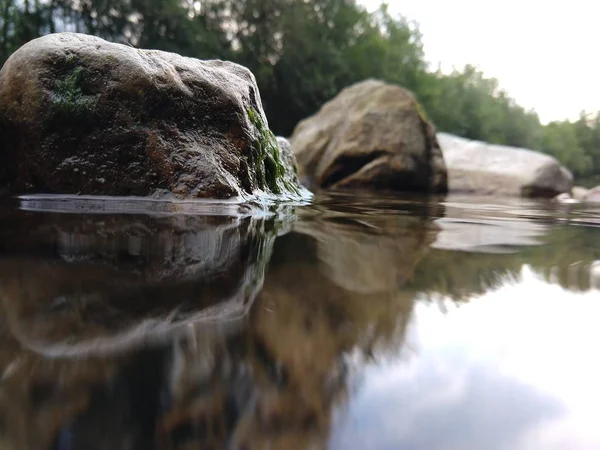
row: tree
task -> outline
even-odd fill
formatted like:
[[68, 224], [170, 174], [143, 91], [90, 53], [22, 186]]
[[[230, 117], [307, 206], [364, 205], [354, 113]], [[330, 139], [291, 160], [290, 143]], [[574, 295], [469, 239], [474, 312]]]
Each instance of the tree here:
[[550, 122], [544, 129], [544, 133], [542, 147], [543, 151], [557, 158], [563, 164], [571, 169], [575, 175], [582, 176], [589, 175], [592, 171], [592, 159], [584, 150], [581, 146], [576, 133], [575, 128], [571, 122], [565, 121], [560, 122]]

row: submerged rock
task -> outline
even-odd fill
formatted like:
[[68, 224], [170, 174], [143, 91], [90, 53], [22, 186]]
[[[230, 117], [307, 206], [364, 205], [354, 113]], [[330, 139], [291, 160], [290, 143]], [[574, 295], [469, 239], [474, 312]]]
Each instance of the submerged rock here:
[[424, 117], [417, 102], [411, 93], [404, 89], [375, 80], [367, 80], [345, 89], [336, 97], [324, 105], [317, 114], [304, 120], [298, 124], [291, 138], [292, 149], [298, 160], [302, 182], [310, 186], [325, 188], [369, 188], [387, 190], [427, 192], [445, 192], [447, 187], [445, 163], [433, 127]]
[[294, 159], [290, 154], [282, 159], [276, 139], [269, 130], [254, 77], [249, 70], [236, 64], [222, 61], [202, 61], [156, 50], [142, 50], [108, 42], [96, 37], [72, 33], [58, 33], [36, 39], [23, 46], [8, 59], [0, 73], [0, 182], [17, 192], [144, 196], [171, 193], [178, 197], [226, 198], [256, 194], [271, 194], [292, 197], [304, 194], [295, 175]]
[[570, 192], [573, 182], [572, 174], [553, 157], [531, 150], [491, 144], [467, 139], [444, 133], [438, 133], [437, 137], [442, 149], [448, 170], [449, 190], [455, 192], [489, 195], [501, 195], [531, 197], [546, 197], [551, 198], [561, 193]]

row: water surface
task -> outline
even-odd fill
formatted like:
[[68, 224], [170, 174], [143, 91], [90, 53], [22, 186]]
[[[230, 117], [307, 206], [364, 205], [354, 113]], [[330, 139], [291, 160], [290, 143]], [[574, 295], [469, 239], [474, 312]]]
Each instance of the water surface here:
[[600, 209], [579, 205], [561, 206], [548, 201], [464, 197], [430, 198], [331, 194], [317, 196], [312, 204], [257, 208], [243, 205], [118, 203], [103, 199], [71, 201], [48, 198], [4, 199], [0, 204], [0, 448], [31, 449], [424, 449], [600, 449], [597, 419], [600, 415], [600, 367], [596, 362], [600, 309]]

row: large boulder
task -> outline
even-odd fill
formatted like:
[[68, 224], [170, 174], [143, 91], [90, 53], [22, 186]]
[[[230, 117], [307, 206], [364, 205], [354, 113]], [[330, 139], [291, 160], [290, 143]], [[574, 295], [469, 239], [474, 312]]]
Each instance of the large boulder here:
[[414, 96], [405, 89], [374, 80], [367, 80], [345, 89], [337, 96], [323, 106], [317, 114], [304, 120], [298, 124], [291, 138], [292, 149], [299, 163], [302, 182], [310, 187], [333, 188], [366, 188], [403, 191], [434, 192], [446, 192], [446, 170], [442, 154], [435, 135], [433, 126], [425, 119]]
[[254, 76], [244, 67], [224, 61], [202, 61], [160, 51], [140, 50], [124, 45], [110, 43], [96, 37], [72, 33], [58, 33], [33, 40], [16, 51], [5, 64], [0, 73], [0, 181], [16, 192], [143, 196], [170, 193], [177, 197], [224, 198], [257, 194], [297, 196], [303, 194], [297, 179], [292, 154], [282, 157], [274, 136], [269, 130]]
[[437, 137], [442, 149], [448, 170], [449, 188], [451, 192], [469, 193], [485, 195], [498, 195], [532, 197], [553, 197], [559, 193], [570, 192], [573, 182], [573, 175], [553, 157], [531, 150], [491, 144], [467, 139], [444, 133], [438, 133]]

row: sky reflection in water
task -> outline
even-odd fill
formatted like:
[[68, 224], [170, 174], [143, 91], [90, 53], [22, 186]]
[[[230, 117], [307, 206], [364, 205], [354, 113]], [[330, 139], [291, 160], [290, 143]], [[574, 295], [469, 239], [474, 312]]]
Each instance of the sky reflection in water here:
[[508, 279], [499, 287], [459, 304], [441, 296], [417, 300], [402, 351], [379, 364], [370, 364], [360, 369], [362, 382], [344, 411], [338, 411], [337, 425], [330, 442], [332, 448], [415, 449], [504, 449], [508, 450], [565, 449], [600, 449], [600, 430], [597, 425], [600, 409], [600, 367], [596, 360], [600, 331], [598, 320], [600, 313], [600, 291], [573, 292], [546, 281], [525, 264], [518, 279]]

